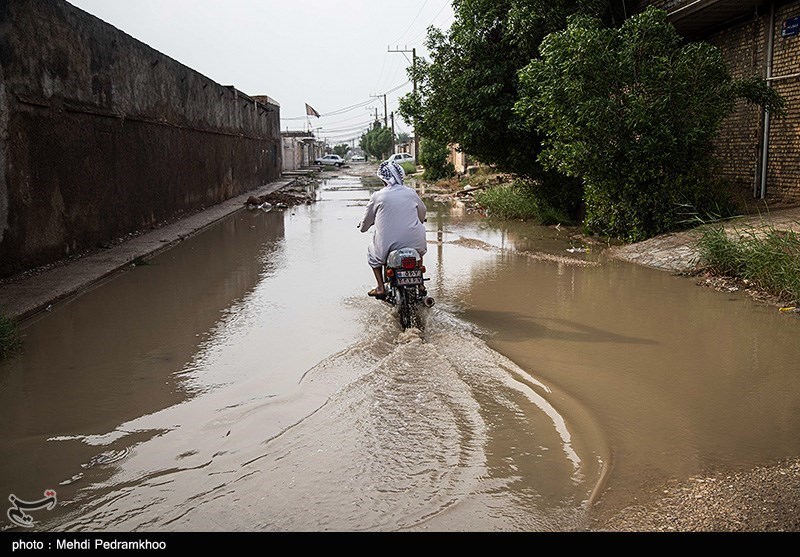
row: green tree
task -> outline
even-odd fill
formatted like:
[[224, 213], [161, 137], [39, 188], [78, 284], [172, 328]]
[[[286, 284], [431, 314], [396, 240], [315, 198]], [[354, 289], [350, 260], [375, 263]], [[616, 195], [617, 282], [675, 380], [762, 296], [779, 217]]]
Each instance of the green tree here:
[[566, 29], [549, 35], [541, 44], [541, 59], [534, 60], [520, 72], [521, 96], [515, 110], [546, 138], [539, 160], [547, 167], [584, 181], [586, 210], [585, 224], [593, 231], [634, 242], [679, 227], [689, 212], [716, 213], [728, 203], [713, 172], [713, 141], [723, 118], [733, 110], [735, 100], [742, 96], [778, 111], [781, 99], [761, 80], [733, 81], [718, 49], [704, 42], [684, 43], [662, 11], [651, 8], [627, 20], [619, 29], [606, 27], [596, 18], [572, 17]]
[[453, 176], [455, 172], [453, 164], [448, 161], [449, 150], [446, 144], [440, 143], [435, 140], [426, 138], [421, 140], [420, 145], [420, 163], [424, 168], [423, 179], [433, 181]]
[[[603, 0], [453, 0], [455, 19], [446, 33], [429, 27], [426, 44], [431, 56], [429, 60], [421, 59], [408, 72], [418, 83], [417, 91], [404, 96], [400, 102], [400, 112], [405, 121], [414, 123], [417, 134], [444, 144], [455, 143], [467, 154], [500, 170], [535, 179], [540, 183], [549, 182], [541, 191], [549, 194], [550, 202], [562, 205], [571, 212], [576, 212], [581, 199], [579, 185], [553, 172], [545, 172], [537, 160], [542, 138], [536, 129], [526, 126], [513, 110], [518, 98], [518, 71], [537, 56], [540, 42], [548, 33], [565, 28], [567, 16], [574, 13], [602, 14], [610, 18], [609, 3], [619, 10], [625, 9], [622, 1], [610, 3]], [[634, 2], [627, 2], [628, 10]]]
[[363, 135], [360, 141], [360, 146], [366, 153], [379, 159], [384, 159], [388, 157], [391, 152], [392, 144], [392, 136], [391, 132], [388, 128], [382, 127], [377, 122], [373, 128]]
[[334, 154], [336, 154], [343, 158], [345, 158], [346, 155], [350, 149], [350, 148], [347, 144], [343, 143], [344, 144], [339, 144], [335, 146], [334, 147]]

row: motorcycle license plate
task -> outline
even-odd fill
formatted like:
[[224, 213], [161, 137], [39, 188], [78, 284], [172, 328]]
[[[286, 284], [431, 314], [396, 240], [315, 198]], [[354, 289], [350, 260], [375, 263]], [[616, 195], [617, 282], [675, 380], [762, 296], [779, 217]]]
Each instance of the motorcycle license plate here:
[[410, 285], [423, 284], [423, 277], [420, 269], [406, 270], [399, 269], [395, 271], [395, 279], [397, 285]]

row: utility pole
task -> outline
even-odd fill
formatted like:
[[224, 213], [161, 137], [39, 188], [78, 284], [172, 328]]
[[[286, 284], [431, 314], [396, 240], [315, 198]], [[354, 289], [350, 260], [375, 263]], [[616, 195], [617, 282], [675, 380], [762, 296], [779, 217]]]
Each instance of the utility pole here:
[[[405, 57], [405, 53], [412, 52], [412, 65], [414, 78], [413, 79], [413, 90], [416, 95], [417, 90], [416, 67], [416, 49], [414, 48], [408, 50], [406, 45], [406, 49], [401, 49], [397, 48], [393, 50], [389, 47], [387, 52], [397, 52], [402, 53]], [[415, 160], [419, 161], [419, 136], [417, 122], [414, 122], [414, 152]]]
[[394, 112], [392, 112], [391, 115], [391, 125], [392, 149], [392, 153], [396, 153], [395, 134], [395, 129]]
[[[374, 128], [374, 122], [379, 122], [378, 112], [378, 108], [376, 107], [374, 108], [375, 114], [375, 115], [373, 123], [369, 125], [368, 129], [370, 130]], [[371, 113], [373, 109], [372, 107], [365, 107], [366, 109], [367, 110]]]
[[370, 97], [377, 98], [383, 97], [384, 103], [384, 127], [388, 127], [387, 106], [387, 98], [386, 94], [380, 95], [370, 95]]

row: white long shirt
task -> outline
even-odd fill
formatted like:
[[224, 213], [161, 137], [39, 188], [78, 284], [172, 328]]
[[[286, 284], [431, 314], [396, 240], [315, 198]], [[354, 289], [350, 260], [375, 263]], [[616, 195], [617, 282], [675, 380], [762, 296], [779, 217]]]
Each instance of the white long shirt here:
[[374, 268], [383, 266], [390, 251], [405, 247], [415, 248], [422, 256], [426, 251], [427, 247], [424, 223], [426, 216], [426, 208], [416, 191], [402, 184], [391, 184], [373, 193], [367, 205], [360, 226], [361, 232], [367, 232], [374, 224], [375, 228], [372, 242], [368, 249], [368, 260], [370, 267]]

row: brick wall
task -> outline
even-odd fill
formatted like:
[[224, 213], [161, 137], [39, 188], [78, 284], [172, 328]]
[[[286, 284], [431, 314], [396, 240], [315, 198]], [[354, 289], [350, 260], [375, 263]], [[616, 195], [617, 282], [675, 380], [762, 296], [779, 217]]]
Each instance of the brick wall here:
[[[744, 101], [738, 101], [734, 112], [722, 123], [719, 138], [716, 144], [716, 152], [721, 176], [730, 183], [737, 197], [741, 199], [752, 199], [754, 194], [754, 180], [759, 167], [762, 126], [762, 112], [760, 108]], [[707, 39], [711, 43], [719, 47], [733, 78], [764, 77], [764, 46], [767, 21], [762, 17], [719, 32]]]
[[[768, 198], [800, 203], [800, 77], [787, 77], [800, 72], [800, 36], [781, 38], [781, 28], [784, 21], [791, 17], [800, 16], [800, 0], [775, 1], [775, 27], [773, 37], [773, 62], [772, 69], [773, 85], [786, 101], [786, 115], [773, 116], [770, 121], [766, 191]], [[760, 193], [760, 161], [763, 131], [763, 114], [761, 110], [742, 101], [738, 103], [735, 112], [723, 123], [717, 143], [717, 152], [721, 175], [729, 181], [737, 194], [752, 198], [755, 190]], [[766, 1], [749, 11], [752, 15], [739, 16], [731, 23], [715, 21], [711, 32], [692, 36], [709, 42], [719, 47], [734, 78], [766, 77], [767, 41], [770, 2]], [[642, 8], [651, 5], [669, 11], [691, 5], [693, 0], [653, 0], [642, 2]], [[704, 17], [699, 12], [688, 17]]]
[[776, 9], [776, 24], [773, 53], [772, 83], [776, 90], [786, 101], [786, 115], [771, 118], [769, 142], [768, 191], [773, 191], [800, 201], [800, 76], [789, 77], [800, 72], [800, 35], [786, 38], [781, 37], [781, 27], [785, 19], [800, 16], [800, 1], [792, 1]]

